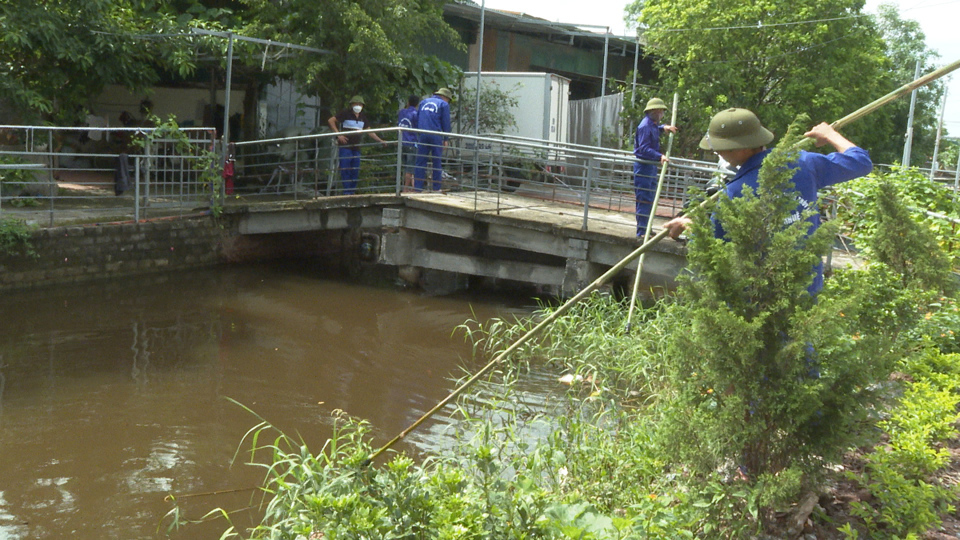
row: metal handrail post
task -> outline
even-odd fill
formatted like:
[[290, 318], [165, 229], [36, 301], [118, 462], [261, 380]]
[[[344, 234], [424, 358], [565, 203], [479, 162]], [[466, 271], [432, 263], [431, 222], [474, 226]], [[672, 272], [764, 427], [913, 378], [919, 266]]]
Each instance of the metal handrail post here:
[[294, 151], [294, 165], [292, 186], [294, 193], [294, 201], [298, 200], [299, 182], [299, 146], [300, 142], [297, 142]]
[[958, 192], [960, 192], [960, 159], [959, 157], [955, 166], [955, 178], [953, 198], [953, 202], [956, 203], [958, 198]]
[[143, 180], [143, 199], [141, 203], [143, 218], [146, 218], [146, 211], [149, 206], [150, 190], [151, 167], [153, 143], [149, 143], [145, 146], [146, 154], [144, 162], [145, 172]]
[[331, 145], [334, 150], [335, 151], [331, 152], [330, 165], [328, 169], [328, 179], [326, 193], [327, 196], [331, 196], [334, 179], [335, 172], [337, 168], [337, 163], [338, 155], [337, 146], [335, 145], [333, 140], [331, 140]]
[[396, 155], [396, 176], [395, 195], [400, 195], [402, 188], [403, 170], [402, 172], [403, 154], [403, 149], [402, 132], [399, 132]]
[[48, 196], [50, 201], [49, 222], [50, 227], [54, 227], [54, 215], [55, 211], [54, 206], [54, 200], [57, 193], [57, 188], [53, 173], [53, 167], [57, 157], [51, 152], [54, 152], [52, 134], [52, 130], [48, 132], [48, 151], [52, 153], [48, 157]]
[[135, 172], [134, 176], [135, 180], [134, 201], [134, 218], [135, 222], [139, 222], [140, 218], [140, 160], [140, 156], [135, 156]]
[[588, 160], [587, 172], [584, 185], [585, 189], [584, 200], [584, 208], [582, 230], [584, 231], [588, 230], [589, 209], [590, 197], [595, 161], [595, 157], [589, 157]]
[[315, 198], [319, 192], [319, 139], [314, 139], [313, 165], [314, 177], [314, 187], [313, 192]]

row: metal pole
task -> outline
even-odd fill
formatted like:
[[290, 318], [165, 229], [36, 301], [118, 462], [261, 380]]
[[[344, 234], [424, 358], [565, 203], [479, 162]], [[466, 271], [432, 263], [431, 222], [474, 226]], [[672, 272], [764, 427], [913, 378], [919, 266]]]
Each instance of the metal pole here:
[[[915, 107], [917, 95], [917, 89], [915, 88], [911, 93], [911, 99], [909, 108], [907, 129], [905, 137], [906, 137], [901, 166], [906, 167], [910, 166], [913, 135], [913, 124]], [[917, 60], [915, 71], [915, 79], [919, 78], [920, 72], [920, 62]]]
[[936, 134], [935, 144], [929, 177], [932, 181], [935, 177], [936, 171], [938, 167], [938, 156], [941, 139], [943, 122], [944, 118], [944, 113], [946, 105], [948, 90], [945, 88], [942, 100]]
[[[52, 135], [52, 129], [48, 133], [48, 140], [47, 147], [49, 154], [48, 159], [48, 180], [47, 191], [50, 201], [49, 227], [54, 227], [54, 198], [57, 192], [56, 183], [53, 174], [53, 167], [55, 163], [55, 159]], [[37, 178], [35, 174], [33, 178]]]
[[[631, 109], [635, 103], [636, 94], [638, 63], [640, 43], [639, 42], [639, 35], [635, 42], [635, 50], [633, 70], [631, 98]], [[635, 131], [636, 127], [634, 122], [631, 122], [631, 134]]]
[[588, 230], [589, 207], [590, 197], [590, 193], [592, 185], [593, 172], [595, 169], [596, 158], [591, 156], [588, 159], [587, 173], [585, 181], [584, 208], [582, 227], [583, 232], [584, 231]]
[[404, 176], [404, 171], [402, 170], [403, 158], [403, 133], [401, 130], [398, 134], [398, 145], [396, 155], [396, 181], [395, 194], [399, 196], [403, 188]]
[[953, 202], [956, 203], [958, 199], [958, 192], [960, 192], [960, 154], [958, 154], [957, 162], [955, 164], [955, 177], [953, 198]]
[[232, 84], [232, 69], [234, 33], [228, 31], [228, 46], [226, 72], [224, 110], [222, 141], [223, 159], [222, 163], [226, 163], [229, 138], [230, 97]]
[[603, 148], [603, 143], [604, 111], [604, 104], [603, 99], [605, 95], [605, 88], [608, 59], [609, 29], [608, 25], [605, 32], [603, 64], [600, 100], [599, 130], [598, 139], [598, 146]]
[[135, 181], [134, 200], [134, 218], [135, 222], [139, 222], [140, 218], [140, 156], [135, 156], [135, 172], [134, 177]]
[[[478, 61], [476, 77], [476, 94], [475, 127], [475, 135], [479, 136], [480, 110], [480, 106], [481, 78], [484, 42], [485, 20], [485, 0], [481, 2], [480, 23], [478, 41]], [[479, 142], [475, 142], [475, 157], [479, 148]]]

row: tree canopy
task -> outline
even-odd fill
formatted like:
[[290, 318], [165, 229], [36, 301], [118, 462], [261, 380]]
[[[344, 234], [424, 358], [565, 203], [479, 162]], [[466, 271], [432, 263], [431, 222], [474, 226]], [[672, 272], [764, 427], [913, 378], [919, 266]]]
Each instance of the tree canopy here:
[[243, 0], [248, 16], [242, 34], [268, 39], [291, 42], [327, 50], [329, 54], [313, 55], [296, 55], [276, 65], [278, 73], [294, 79], [305, 93], [316, 94], [333, 107], [344, 106], [351, 95], [362, 94], [369, 105], [382, 104], [413, 92], [425, 93], [432, 90], [439, 79], [452, 87], [459, 75], [455, 69], [423, 54], [424, 45], [429, 39], [455, 46], [462, 46], [458, 34], [442, 19], [443, 0], [336, 0], [321, 2], [313, 0]]
[[[733, 106], [751, 109], [777, 134], [783, 134], [790, 120], [800, 113], [809, 113], [815, 121], [833, 121], [890, 92], [913, 79], [913, 63], [906, 58], [919, 58], [928, 69], [933, 56], [926, 48], [916, 22], [900, 20], [894, 8], [886, 7], [877, 19], [862, 12], [863, 0], [842, 0], [826, 3], [815, 0], [770, 0], [746, 3], [728, 0], [704, 3], [694, 0], [637, 0], [626, 9], [637, 17], [651, 54], [655, 56], [664, 93], [679, 92], [683, 121], [695, 127], [681, 132], [681, 149], [692, 151], [713, 113]], [[906, 112], [900, 117], [903, 102], [848, 127], [845, 134], [871, 151], [875, 162], [899, 162], [902, 151]], [[920, 131], [929, 127], [931, 101], [935, 103], [937, 90], [926, 92], [918, 111]], [[926, 144], [925, 135], [914, 139], [919, 147]]]
[[42, 120], [69, 123], [81, 118], [85, 104], [108, 84], [119, 84], [137, 90], [152, 86], [165, 71], [185, 76], [196, 67], [195, 46], [186, 39], [170, 39], [161, 36], [182, 33], [186, 23], [200, 17], [209, 20], [218, 18], [229, 12], [188, 1], [172, 2], [148, 0], [8, 0], [0, 4], [0, 96], [20, 112], [26, 121]]
[[[166, 77], [188, 78], [204, 61], [224, 69], [226, 39], [190, 35], [193, 27], [235, 32], [240, 35], [325, 49], [329, 54], [268, 50], [261, 44], [235, 42], [237, 73], [262, 73], [261, 81], [280, 74], [296, 81], [304, 93], [316, 94], [333, 107], [344, 104], [351, 94], [363, 94], [369, 104], [384, 103], [417, 91], [435, 90], [438, 81], [453, 85], [460, 74], [455, 68], [423, 53], [423, 45], [430, 40], [462, 47], [458, 34], [442, 20], [442, 0], [337, 0], [318, 2], [311, 0], [10, 0], [0, 3], [0, 99], [19, 111], [23, 121], [74, 122], [82, 118], [89, 101], [111, 83], [142, 91]], [[275, 61], [265, 62], [268, 53]]]

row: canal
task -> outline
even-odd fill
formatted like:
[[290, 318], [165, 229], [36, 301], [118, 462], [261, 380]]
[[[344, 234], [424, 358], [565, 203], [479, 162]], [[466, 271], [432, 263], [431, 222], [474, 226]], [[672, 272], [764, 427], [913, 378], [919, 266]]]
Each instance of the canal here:
[[[170, 494], [180, 499], [185, 518], [197, 518], [215, 506], [231, 511], [238, 526], [253, 522], [259, 500], [252, 489], [262, 477], [262, 469], [231, 463], [245, 433], [260, 421], [229, 399], [240, 402], [288, 434], [302, 439], [316, 452], [329, 434], [330, 412], [339, 409], [372, 422], [381, 444], [409, 425], [453, 389], [451, 378], [478, 364], [470, 358], [472, 346], [455, 327], [467, 320], [530, 313], [533, 301], [469, 297], [432, 297], [411, 291], [355, 285], [323, 277], [305, 263], [283, 263], [139, 277], [4, 294], [0, 304], [0, 540], [55, 538], [124, 540], [165, 537]], [[442, 424], [451, 422], [442, 413], [403, 441], [398, 448], [415, 455], [445, 443]], [[221, 521], [173, 530], [172, 538], [218, 538], [226, 525]]]

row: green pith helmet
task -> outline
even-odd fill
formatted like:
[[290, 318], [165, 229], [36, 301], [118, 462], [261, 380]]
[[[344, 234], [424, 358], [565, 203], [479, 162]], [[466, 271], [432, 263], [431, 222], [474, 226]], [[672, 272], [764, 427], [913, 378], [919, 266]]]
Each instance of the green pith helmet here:
[[366, 105], [365, 104], [364, 98], [360, 95], [356, 95], [351, 98], [349, 103], [351, 104], [358, 103], [362, 105]]
[[437, 95], [443, 96], [447, 98], [452, 101], [454, 98], [453, 99], [453, 94], [451, 90], [445, 87], [439, 89], [434, 93]]
[[707, 133], [698, 144], [701, 149], [717, 152], [722, 151], [758, 148], [769, 144], [774, 138], [774, 134], [762, 126], [758, 117], [752, 112], [746, 109], [738, 108], [731, 108], [718, 113], [711, 119]]
[[661, 109], [665, 110], [668, 108], [665, 104], [663, 100], [659, 98], [652, 98], [648, 101], [643, 113], [653, 110]]

